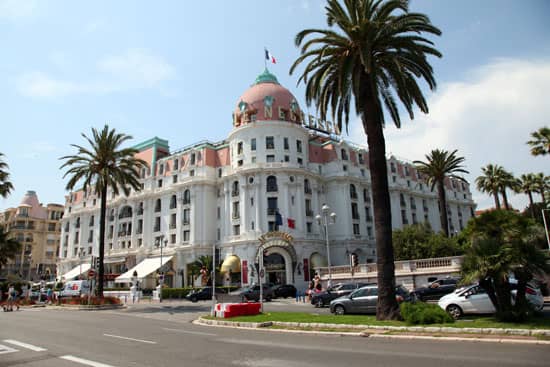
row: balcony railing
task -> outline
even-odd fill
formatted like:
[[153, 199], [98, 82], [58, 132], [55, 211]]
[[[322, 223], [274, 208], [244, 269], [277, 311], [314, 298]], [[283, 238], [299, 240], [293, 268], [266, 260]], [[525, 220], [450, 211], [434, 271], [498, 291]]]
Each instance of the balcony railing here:
[[426, 206], [423, 207], [424, 212], [428, 212], [429, 210], [430, 209]]
[[277, 192], [278, 190], [278, 189], [277, 185], [269, 185], [268, 187], [267, 185], [266, 191], [269, 192]]
[[306, 216], [309, 217], [313, 217], [314, 215], [313, 210], [306, 210]]
[[358, 197], [357, 193], [355, 192], [351, 192], [350, 195], [351, 199], [357, 199]]
[[232, 197], [236, 197], [239, 196], [239, 190], [232, 190], [231, 195]]
[[411, 204], [411, 208], [412, 210], [416, 210], [416, 208], [417, 208], [415, 204]]
[[190, 223], [190, 219], [186, 218], [184, 218], [182, 222], [184, 226], [185, 225], [189, 225]]
[[175, 229], [176, 227], [176, 223], [170, 223], [169, 225], [169, 229]]
[[232, 214], [232, 218], [235, 219], [239, 219], [240, 217], [240, 213], [238, 212], [233, 212]]
[[275, 208], [267, 208], [267, 215], [275, 215], [277, 211], [277, 209]]
[[305, 187], [304, 189], [304, 193], [307, 194], [312, 194], [312, 189], [309, 187]]

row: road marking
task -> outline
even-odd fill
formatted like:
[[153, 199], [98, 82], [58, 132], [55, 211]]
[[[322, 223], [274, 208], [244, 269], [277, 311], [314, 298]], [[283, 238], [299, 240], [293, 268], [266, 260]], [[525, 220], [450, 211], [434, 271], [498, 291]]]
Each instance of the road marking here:
[[157, 342], [153, 341], [144, 340], [140, 339], [136, 339], [127, 337], [120, 336], [108, 334], [102, 334], [105, 336], [122, 339], [134, 341], [151, 344], [157, 344]]
[[64, 356], [60, 356], [59, 358], [67, 360], [78, 363], [95, 367], [114, 367], [114, 366], [102, 363], [89, 360], [77, 357], [70, 355], [66, 355]]
[[198, 335], [211, 336], [217, 336], [217, 334], [201, 332], [191, 331], [184, 330], [180, 329], [162, 328], [163, 330], [176, 332], [183, 333]]
[[39, 347], [29, 344], [14, 340], [8, 339], [2, 341], [11, 344], [37, 352], [46, 351], [47, 349]]
[[3, 345], [0, 344], [0, 354], [5, 354], [9, 353], [18, 352], [18, 350], [7, 346]]

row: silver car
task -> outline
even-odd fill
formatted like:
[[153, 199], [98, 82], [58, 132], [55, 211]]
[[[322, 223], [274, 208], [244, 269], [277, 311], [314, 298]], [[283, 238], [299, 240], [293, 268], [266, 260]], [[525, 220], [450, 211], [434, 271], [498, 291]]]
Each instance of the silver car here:
[[[356, 290], [350, 294], [331, 301], [330, 308], [331, 313], [338, 315], [343, 315], [348, 313], [353, 314], [361, 314], [376, 313], [378, 297], [378, 289], [377, 285], [369, 285]], [[410, 301], [410, 294], [406, 289], [401, 286], [396, 286], [396, 297], [398, 302], [406, 301]]]

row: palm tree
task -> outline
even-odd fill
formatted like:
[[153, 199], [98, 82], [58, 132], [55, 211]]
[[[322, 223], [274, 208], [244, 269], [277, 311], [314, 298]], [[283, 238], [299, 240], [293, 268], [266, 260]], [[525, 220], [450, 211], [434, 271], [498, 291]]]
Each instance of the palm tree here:
[[414, 105], [418, 106], [422, 112], [427, 113], [429, 109], [416, 78], [425, 80], [431, 90], [437, 85], [427, 55], [441, 57], [441, 53], [432, 47], [433, 43], [421, 35], [425, 34], [440, 35], [440, 30], [432, 25], [428, 17], [422, 14], [409, 12], [407, 2], [399, 0], [380, 1], [368, 0], [346, 0], [343, 7], [338, 0], [327, 0], [326, 8], [328, 29], [307, 29], [298, 33], [295, 39], [296, 46], [301, 48], [301, 53], [290, 69], [291, 75], [300, 64], [307, 63], [297, 83], [303, 82], [306, 87], [306, 102], [308, 106], [314, 101], [323, 120], [331, 109], [332, 117], [341, 129], [343, 123], [348, 126], [351, 103], [354, 103], [355, 111], [360, 117], [367, 139], [369, 151], [369, 165], [371, 173], [376, 236], [379, 295], [377, 309], [377, 319], [392, 319], [400, 317], [394, 289], [395, 279], [392, 240], [391, 210], [383, 129], [387, 116], [399, 128], [401, 124], [397, 101], [402, 103], [412, 120]]
[[518, 193], [524, 193], [528, 195], [529, 200], [530, 204], [529, 206], [531, 213], [531, 217], [535, 218], [534, 208], [533, 195], [532, 195], [536, 188], [535, 185], [535, 178], [534, 174], [531, 173], [527, 174], [522, 174], [519, 179], [516, 180], [516, 184], [513, 189]]
[[100, 197], [99, 245], [98, 297], [103, 297], [104, 261], [105, 228], [107, 192], [109, 188], [117, 195], [121, 189], [125, 195], [129, 194], [131, 189], [137, 190], [141, 188], [139, 178], [140, 168], [147, 166], [146, 162], [135, 157], [137, 150], [133, 148], [121, 148], [122, 144], [133, 137], [119, 133], [105, 125], [101, 132], [92, 127], [92, 138], [82, 134], [89, 144], [91, 149], [72, 144], [77, 150], [77, 154], [72, 156], [64, 156], [59, 159], [66, 161], [60, 168], [68, 168], [63, 177], [71, 176], [65, 188], [71, 191], [79, 182], [83, 181], [82, 190], [86, 191], [89, 187], [93, 188], [95, 194]]
[[550, 188], [550, 176], [546, 176], [542, 173], [538, 173], [534, 175], [534, 189], [533, 191], [541, 195], [541, 198], [544, 205], [546, 205], [546, 198], [545, 194]]
[[457, 150], [451, 152], [444, 150], [434, 149], [426, 156], [426, 162], [417, 160], [413, 162], [419, 172], [427, 177], [427, 181], [431, 186], [431, 191], [437, 185], [440, 207], [440, 217], [442, 229], [446, 236], [449, 237], [449, 232], [445, 186], [445, 178], [452, 178], [465, 182], [467, 181], [456, 173], [461, 173], [465, 174], [470, 173], [463, 168], [464, 157], [460, 157], [456, 156]]
[[9, 177], [10, 175], [7, 171], [8, 167], [9, 168], [8, 164], [4, 162], [2, 158], [5, 155], [2, 153], [0, 153], [0, 195], [4, 198], [6, 198], [10, 193], [13, 189], [13, 184], [9, 181]]
[[531, 146], [531, 154], [535, 156], [539, 155], [543, 155], [550, 154], [550, 128], [546, 127], [543, 127], [538, 130], [531, 133], [532, 140], [528, 141], [527, 144]]
[[513, 189], [516, 183], [516, 181], [512, 173], [508, 172], [504, 168], [500, 167], [499, 178], [500, 186], [500, 191], [503, 197], [504, 206], [506, 210], [510, 210], [510, 207], [507, 196], [506, 191], [507, 188]]
[[9, 233], [4, 231], [4, 228], [0, 226], [0, 269], [7, 264], [9, 260], [16, 257], [21, 251], [22, 246], [19, 242], [12, 238], [10, 238]]
[[499, 197], [500, 185], [500, 180], [499, 176], [501, 173], [501, 167], [497, 165], [489, 164], [485, 167], [482, 167], [482, 171], [483, 175], [476, 178], [476, 184], [479, 191], [491, 194], [494, 197], [496, 209], [501, 209]]

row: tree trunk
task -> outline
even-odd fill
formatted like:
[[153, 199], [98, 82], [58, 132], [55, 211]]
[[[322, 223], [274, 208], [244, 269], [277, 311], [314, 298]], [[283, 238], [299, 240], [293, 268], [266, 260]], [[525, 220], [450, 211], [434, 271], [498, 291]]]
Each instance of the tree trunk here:
[[399, 307], [395, 294], [395, 269], [392, 239], [391, 206], [388, 184], [388, 176], [384, 137], [379, 108], [375, 101], [377, 97], [371, 88], [371, 81], [368, 75], [364, 75], [361, 82], [359, 101], [364, 101], [361, 115], [363, 126], [366, 132], [369, 151], [369, 165], [371, 176], [377, 252], [377, 275], [378, 289], [377, 320], [383, 320], [400, 319]]
[[501, 209], [500, 202], [498, 194], [498, 192], [494, 192], [496, 193], [493, 193], [495, 202], [495, 206], [497, 210], [500, 210]]
[[479, 284], [487, 293], [496, 311], [497, 309], [498, 311], [498, 302], [493, 283], [491, 278], [485, 278], [487, 279], [479, 280]]
[[506, 192], [506, 188], [504, 186], [502, 189], [502, 194], [503, 198], [504, 206], [506, 210], [510, 210], [509, 204], [508, 201]]
[[449, 237], [449, 230], [447, 210], [446, 195], [445, 191], [444, 182], [443, 180], [437, 182], [438, 190], [438, 194], [440, 205], [440, 217], [442, 229], [446, 236], [447, 237]]
[[514, 319], [512, 311], [511, 299], [511, 295], [509, 281], [507, 277], [500, 278], [496, 277], [494, 281], [497, 300], [496, 317], [501, 321], [513, 321]]
[[527, 192], [529, 198], [530, 206], [530, 210], [532, 218], [535, 219], [534, 203], [533, 202], [532, 192], [531, 191], [527, 191]]
[[546, 200], [544, 190], [543, 188], [540, 192], [541, 197], [543, 204], [546, 204]]
[[107, 187], [104, 187], [101, 192], [100, 216], [99, 241], [99, 265], [98, 274], [97, 297], [103, 297], [103, 293], [104, 285], [103, 287], [104, 275], [104, 251], [105, 243], [106, 211], [107, 191]]

